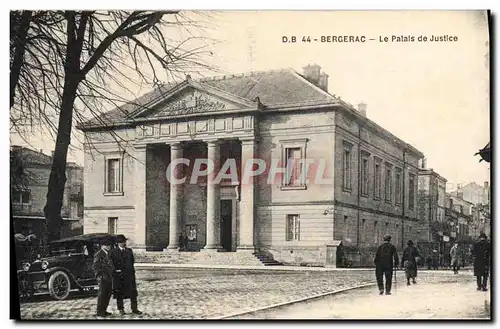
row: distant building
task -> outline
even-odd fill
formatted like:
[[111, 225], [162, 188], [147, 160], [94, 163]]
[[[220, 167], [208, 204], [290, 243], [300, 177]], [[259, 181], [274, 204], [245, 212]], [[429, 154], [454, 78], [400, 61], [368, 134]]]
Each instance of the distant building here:
[[469, 227], [469, 234], [473, 239], [478, 237], [483, 232], [489, 236], [490, 232], [490, 186], [488, 182], [484, 182], [483, 187], [475, 182], [471, 182], [463, 186], [457, 185], [457, 190], [450, 192], [450, 195], [454, 198], [455, 202], [468, 207], [472, 204], [472, 208], [470, 212], [472, 217]]
[[425, 160], [424, 160], [419, 170], [418, 183], [418, 188], [419, 218], [423, 225], [421, 229], [422, 233], [419, 242], [427, 241], [428, 242], [440, 242], [439, 227], [445, 220], [445, 212], [446, 186], [447, 180], [432, 169], [425, 168]]
[[[50, 173], [52, 164], [52, 157], [43, 153], [20, 146], [11, 146], [10, 152], [11, 160], [11, 164], [16, 163], [18, 167], [22, 166], [23, 169], [16, 172], [11, 168], [12, 175], [20, 177], [11, 178], [11, 198], [15, 232], [26, 234], [30, 232], [37, 234], [41, 234], [45, 219], [43, 210], [46, 203], [46, 198]], [[63, 200], [62, 215], [64, 222], [62, 229], [62, 236], [78, 234], [83, 233], [83, 168], [75, 163], [68, 161], [66, 173], [67, 179]]]
[[478, 204], [487, 205], [490, 203], [490, 187], [488, 182], [484, 182], [483, 187], [475, 182], [471, 182], [467, 184], [465, 184], [462, 188], [461, 184], [455, 191], [450, 192], [450, 194], [456, 197], [461, 198], [476, 205]]
[[472, 222], [473, 208], [474, 204], [463, 199], [460, 191], [456, 197], [451, 193], [447, 195], [446, 223], [448, 224], [445, 230], [445, 234], [449, 236], [451, 242], [465, 242], [470, 240], [469, 230], [469, 226]]

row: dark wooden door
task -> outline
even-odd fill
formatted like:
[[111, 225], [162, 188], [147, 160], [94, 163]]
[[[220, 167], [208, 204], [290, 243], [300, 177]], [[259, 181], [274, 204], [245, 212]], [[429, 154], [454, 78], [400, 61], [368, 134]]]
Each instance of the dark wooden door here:
[[232, 251], [232, 200], [221, 200], [221, 207], [220, 211], [221, 219], [221, 245], [224, 250], [228, 251]]

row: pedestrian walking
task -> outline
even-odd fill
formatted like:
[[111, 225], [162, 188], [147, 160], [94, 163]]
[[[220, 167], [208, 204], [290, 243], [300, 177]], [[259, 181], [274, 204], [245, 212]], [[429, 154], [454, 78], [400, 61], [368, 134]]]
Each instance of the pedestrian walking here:
[[115, 283], [113, 291], [114, 293], [114, 297], [117, 301], [117, 307], [121, 315], [125, 315], [126, 313], [124, 309], [124, 299], [131, 299], [131, 309], [133, 314], [142, 314], [142, 312], [138, 310], [137, 295], [138, 297], [136, 282], [134, 263], [134, 258], [132, 249], [127, 247], [126, 243], [127, 239], [125, 236], [120, 234], [116, 238], [118, 246], [111, 253], [111, 259], [112, 259], [115, 271]]
[[437, 250], [435, 248], [432, 252], [433, 265], [433, 269], [436, 270], [438, 269], [439, 263], [439, 254]]
[[458, 245], [459, 244], [455, 243], [450, 250], [451, 265], [453, 269], [454, 274], [458, 274], [459, 268], [459, 259], [458, 261], [459, 255]]
[[433, 265], [433, 261], [431, 256], [429, 254], [426, 259], [427, 267], [428, 270], [432, 270], [431, 269]]
[[485, 234], [481, 233], [479, 237], [479, 241], [475, 243], [473, 247], [474, 267], [474, 276], [476, 276], [477, 284], [477, 290], [487, 291], [487, 281], [489, 273], [490, 263], [490, 245]]
[[113, 280], [114, 266], [109, 254], [112, 246], [113, 242], [109, 237], [101, 242], [101, 249], [95, 254], [92, 266], [92, 269], [97, 279], [98, 285], [97, 316], [104, 317], [111, 315], [107, 310], [112, 293], [113, 287]]
[[384, 294], [384, 276], [385, 278], [385, 294], [390, 296], [391, 291], [393, 272], [393, 268], [399, 266], [399, 258], [395, 246], [390, 243], [391, 239], [390, 235], [384, 236], [384, 243], [378, 247], [374, 261], [376, 268], [375, 274], [380, 295]]
[[409, 280], [411, 279], [413, 284], [416, 284], [417, 270], [417, 259], [422, 257], [420, 253], [414, 244], [413, 240], [408, 240], [407, 245], [403, 252], [402, 260], [402, 264], [405, 270], [406, 277], [407, 281], [407, 285], [411, 285]]

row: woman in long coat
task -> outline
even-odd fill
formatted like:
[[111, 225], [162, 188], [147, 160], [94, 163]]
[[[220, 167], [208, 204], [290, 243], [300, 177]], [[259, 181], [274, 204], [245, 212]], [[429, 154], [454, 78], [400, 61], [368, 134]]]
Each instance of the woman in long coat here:
[[126, 246], [126, 238], [122, 235], [118, 235], [117, 238], [118, 247], [114, 248], [110, 254], [115, 268], [115, 272], [113, 284], [113, 291], [114, 297], [117, 301], [117, 307], [121, 314], [125, 314], [123, 299], [131, 299], [131, 305], [132, 313], [138, 314], [142, 314], [137, 307], [137, 290], [135, 272], [133, 251]]
[[410, 285], [410, 278], [414, 284], [416, 284], [417, 270], [417, 262], [416, 258], [421, 256], [418, 250], [414, 245], [413, 241], [409, 240], [407, 243], [408, 246], [403, 251], [402, 263], [405, 268], [405, 272], [407, 280], [407, 285]]

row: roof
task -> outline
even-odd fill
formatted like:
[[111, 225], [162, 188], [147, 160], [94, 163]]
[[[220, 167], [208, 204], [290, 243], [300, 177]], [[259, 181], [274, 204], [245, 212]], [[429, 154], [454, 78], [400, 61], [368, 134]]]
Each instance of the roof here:
[[[20, 156], [23, 164], [28, 165], [38, 165], [51, 166], [53, 161], [52, 160], [52, 156], [47, 155], [42, 152], [33, 150], [22, 146], [12, 145], [10, 151], [12, 156]], [[77, 164], [73, 162], [67, 162], [67, 167], [82, 167]]]
[[[98, 117], [91, 119], [76, 127], [82, 130], [86, 130], [94, 128], [106, 128], [133, 124], [138, 113], [152, 108], [174, 92], [182, 89], [178, 86], [190, 84], [197, 88], [220, 92], [223, 97], [230, 95], [248, 102], [258, 103], [260, 110], [264, 112], [274, 109], [297, 107], [334, 106], [339, 105], [347, 111], [368, 122], [371, 127], [384, 133], [389, 138], [404, 144], [404, 147], [423, 158], [422, 153], [360, 113], [350, 105], [310, 82], [303, 76], [292, 69], [283, 69], [207, 78], [193, 80], [188, 76], [184, 82], [165, 84], [121, 106], [104, 113]], [[175, 109], [170, 112], [174, 118]]]
[[90, 234], [85, 234], [81, 235], [68, 237], [61, 239], [53, 241], [50, 243], [53, 244], [63, 243], [70, 242], [78, 242], [97, 241], [97, 242], [107, 238], [115, 239], [115, 235], [113, 235], [106, 233], [88, 233]]
[[431, 168], [419, 168], [418, 173], [418, 175], [432, 175], [436, 177], [440, 180], [444, 182], [447, 182], [447, 179], [442, 176], [438, 173], [436, 172]]
[[[271, 108], [305, 104], [303, 105], [323, 104], [338, 101], [335, 97], [322, 90], [310, 83], [303, 77], [291, 69], [284, 69], [260, 72], [251, 72], [247, 74], [231, 75], [193, 80], [202, 87], [213, 88], [221, 91], [241, 98], [253, 103], [257, 97], [264, 108]], [[129, 115], [143, 108], [146, 108], [148, 104], [162, 98], [162, 96], [178, 84], [169, 83], [161, 86], [156, 89], [145, 94], [140, 97], [121, 106], [105, 113], [84, 123], [81, 128], [91, 125], [105, 126], [113, 123], [127, 121]]]

